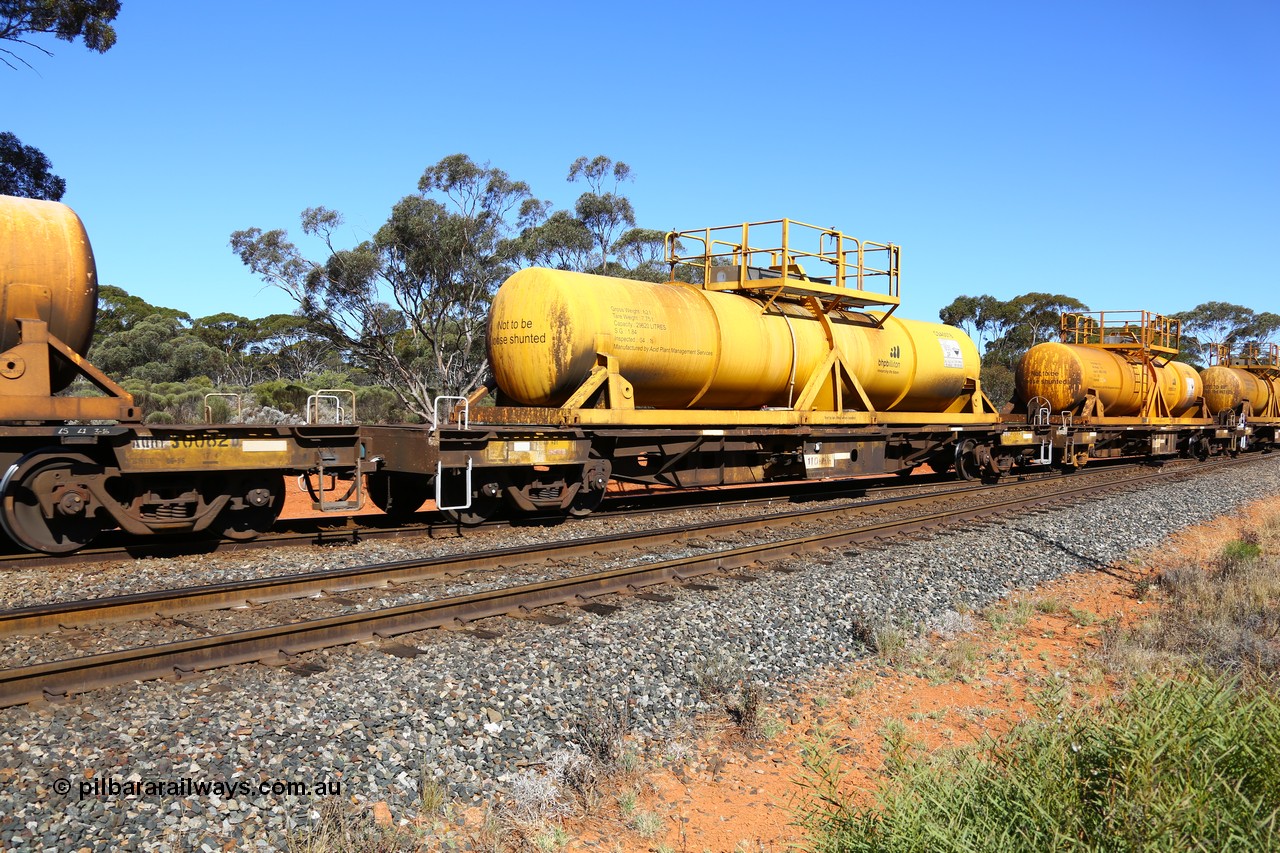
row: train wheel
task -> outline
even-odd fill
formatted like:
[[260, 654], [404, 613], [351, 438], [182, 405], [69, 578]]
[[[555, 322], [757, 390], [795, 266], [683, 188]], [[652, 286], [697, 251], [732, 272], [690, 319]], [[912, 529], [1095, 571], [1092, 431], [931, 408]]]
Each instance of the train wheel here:
[[611, 465], [607, 460], [593, 459], [584, 470], [583, 479], [567, 510], [571, 517], [586, 517], [597, 509], [606, 493], [611, 474]]
[[222, 521], [222, 535], [226, 538], [239, 541], [251, 540], [270, 531], [274, 525], [283, 506], [284, 480], [282, 476], [264, 475], [240, 481], [239, 493], [232, 501], [239, 504], [224, 510]]
[[367, 487], [369, 496], [372, 502], [389, 517], [395, 519], [405, 519], [415, 514], [432, 495], [431, 481], [427, 477], [397, 472], [378, 472], [367, 475]]
[[580, 518], [586, 517], [593, 513], [599, 506], [605, 494], [605, 489], [588, 489], [584, 486], [578, 490], [570, 504], [567, 511], [570, 516]]
[[450, 509], [442, 510], [442, 514], [453, 523], [463, 527], [475, 527], [494, 517], [502, 506], [503, 502], [501, 495], [490, 496], [482, 493], [473, 495], [470, 507], [466, 509]]
[[982, 479], [983, 473], [983, 466], [978, 454], [978, 443], [972, 439], [966, 439], [956, 445], [955, 458], [955, 469], [960, 479], [975, 481]]
[[102, 524], [89, 508], [93, 498], [76, 472], [98, 474], [98, 465], [80, 454], [47, 455], [38, 450], [12, 465], [0, 481], [0, 523], [13, 540], [28, 550], [50, 554], [69, 554], [87, 546], [101, 532]]

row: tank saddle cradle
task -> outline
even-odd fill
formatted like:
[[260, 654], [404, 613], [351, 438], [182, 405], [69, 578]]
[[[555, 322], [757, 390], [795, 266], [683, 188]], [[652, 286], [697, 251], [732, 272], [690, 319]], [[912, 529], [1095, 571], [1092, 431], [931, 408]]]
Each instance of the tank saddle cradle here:
[[[0, 420], [47, 421], [76, 420], [109, 420], [135, 423], [138, 419], [138, 410], [131, 395], [53, 334], [44, 320], [23, 318], [23, 314], [37, 315], [32, 304], [29, 310], [21, 306], [16, 321], [19, 328], [19, 344], [0, 354], [0, 389]], [[60, 358], [107, 396], [101, 397], [54, 396], [53, 373]], [[8, 295], [10, 300], [31, 289], [10, 284]]]

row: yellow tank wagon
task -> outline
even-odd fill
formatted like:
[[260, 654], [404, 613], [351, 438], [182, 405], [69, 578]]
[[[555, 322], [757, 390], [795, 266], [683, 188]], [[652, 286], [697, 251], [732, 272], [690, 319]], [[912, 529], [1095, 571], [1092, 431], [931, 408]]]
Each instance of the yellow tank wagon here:
[[1217, 415], [1227, 412], [1257, 420], [1280, 420], [1280, 349], [1274, 343], [1264, 347], [1255, 344], [1246, 348], [1238, 358], [1231, 359], [1226, 352], [1218, 352], [1219, 363], [1211, 365], [1200, 373], [1205, 389], [1205, 400], [1211, 414]]
[[[503, 283], [492, 303], [487, 336], [494, 385], [472, 395], [465, 410], [472, 430], [493, 429], [487, 444], [464, 448], [461, 433], [440, 443], [441, 475], [471, 521], [484, 517], [505, 501], [525, 510], [590, 512], [610, 481], [682, 487], [908, 472], [923, 464], [978, 479], [1013, 465], [1016, 438], [999, 454], [1000, 417], [981, 392], [979, 355], [971, 339], [956, 327], [898, 318], [900, 246], [859, 241], [837, 231], [785, 219], [667, 234], [668, 281], [658, 283], [538, 268], [522, 270]], [[496, 394], [497, 406], [471, 408], [488, 390]], [[523, 461], [523, 469], [499, 462], [515, 452]]]
[[1181, 328], [1178, 320], [1147, 311], [1069, 312], [1062, 315], [1059, 342], [1042, 342], [1027, 351], [1015, 372], [1015, 407], [1024, 406], [1029, 423], [1066, 463], [1080, 465], [1092, 457], [1168, 456], [1180, 453], [1203, 455], [1227, 441], [1206, 408], [1204, 386], [1194, 367], [1175, 360], [1179, 352]]
[[1259, 344], [1255, 342], [1245, 346], [1236, 358], [1232, 358], [1227, 347], [1219, 347], [1212, 357], [1218, 362], [1200, 372], [1205, 389], [1205, 404], [1221, 425], [1242, 436], [1245, 444], [1264, 450], [1273, 448], [1280, 437], [1280, 348], [1275, 344]]
[[631, 393], [613, 401], [616, 408], [835, 411], [830, 396], [820, 402], [810, 379], [821, 374], [832, 350], [827, 334], [833, 335], [839, 362], [849, 367], [843, 411], [937, 413], [971, 408], [981, 363], [975, 345], [961, 330], [940, 324], [901, 319], [883, 313], [834, 309], [817, 311], [803, 302], [712, 291], [681, 283], [660, 284], [537, 268], [519, 271], [500, 287], [490, 314], [489, 351], [494, 378], [504, 394], [521, 405], [576, 408], [587, 400], [576, 396], [603, 357], [611, 357]]
[[[629, 424], [835, 424], [918, 423], [947, 412], [959, 423], [995, 423], [998, 419], [980, 392], [980, 358], [972, 341], [959, 328], [897, 318], [900, 247], [892, 244], [865, 244], [836, 231], [783, 220], [668, 234], [671, 281], [654, 283], [538, 268], [519, 271], [499, 288], [490, 313], [488, 345], [494, 380], [503, 400], [539, 412], [556, 409], [562, 422]], [[795, 246], [800, 236], [816, 239], [816, 246], [803, 250]], [[761, 231], [775, 238], [766, 249], [755, 246]], [[693, 255], [678, 251], [688, 241], [699, 247]], [[882, 290], [869, 289], [872, 281], [885, 284]]]

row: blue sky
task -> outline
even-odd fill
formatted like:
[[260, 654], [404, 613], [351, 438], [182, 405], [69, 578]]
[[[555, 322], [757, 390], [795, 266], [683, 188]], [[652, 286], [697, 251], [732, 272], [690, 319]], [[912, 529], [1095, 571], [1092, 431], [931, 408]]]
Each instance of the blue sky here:
[[1147, 309], [1171, 314], [1213, 298], [1280, 313], [1277, 263], [1280, 205], [1280, 2], [1084, 2], [576, 3], [276, 2], [124, 0], [116, 46], [104, 56], [49, 39], [53, 58], [25, 52], [34, 69], [0, 70], [0, 128], [43, 150], [69, 185], [65, 200], [83, 217], [95, 249], [101, 281], [198, 317], [227, 310], [252, 317], [293, 309], [288, 297], [254, 279], [227, 247], [230, 231], [251, 226], [297, 230], [300, 210], [319, 204], [344, 212], [352, 244], [374, 231], [429, 164], [458, 151], [502, 169], [560, 207], [570, 207], [582, 186], [564, 181], [577, 156], [602, 154], [630, 163], [636, 180], [624, 186], [644, 227], [685, 229], [786, 216], [903, 246], [902, 316], [930, 319], [957, 294], [1006, 297], [1037, 290], [1074, 295], [1096, 310]]

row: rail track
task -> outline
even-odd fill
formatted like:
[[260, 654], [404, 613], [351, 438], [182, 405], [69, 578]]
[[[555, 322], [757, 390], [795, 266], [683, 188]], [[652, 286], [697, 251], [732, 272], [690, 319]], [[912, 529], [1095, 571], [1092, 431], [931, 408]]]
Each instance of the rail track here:
[[[1054, 482], [1063, 487], [1047, 492], [1042, 483], [1017, 482], [991, 488], [972, 487], [946, 493], [789, 512], [675, 528], [478, 553], [34, 607], [0, 612], [0, 636], [103, 622], [145, 618], [307, 596], [315, 596], [508, 566], [546, 558], [566, 559], [670, 543], [675, 537], [724, 536], [744, 531], [829, 521], [853, 513], [832, 529], [764, 543], [686, 555], [662, 561], [373, 610], [41, 664], [0, 672], [0, 707], [58, 698], [128, 681], [187, 676], [218, 667], [247, 662], [286, 664], [311, 650], [359, 642], [375, 641], [425, 629], [457, 626], [493, 616], [526, 615], [539, 608], [562, 603], [591, 607], [591, 599], [611, 593], [636, 593], [657, 601], [668, 598], [645, 592], [648, 587], [671, 582], [689, 585], [707, 576], [767, 566], [770, 562], [1033, 508], [1043, 508], [1133, 486], [1251, 462], [1248, 458], [1204, 465], [1192, 464], [1122, 478], [1117, 468]], [[920, 513], [888, 521], [866, 520], [889, 505], [919, 507]], [[973, 495], [991, 498], [975, 504], [955, 506]]]
[[[435, 512], [422, 512], [411, 522], [394, 524], [381, 515], [282, 520], [275, 531], [247, 541], [221, 539], [168, 541], [154, 540], [141, 543], [112, 542], [104, 536], [108, 544], [58, 556], [28, 552], [0, 553], [0, 572], [56, 566], [86, 565], [105, 561], [186, 556], [191, 554], [238, 553], [272, 548], [346, 544], [417, 537], [444, 538], [459, 535], [459, 526]], [[778, 483], [710, 489], [623, 493], [613, 495], [591, 515], [595, 518], [627, 518], [653, 515], [678, 509], [710, 506], [745, 507], [835, 499], [934, 486], [956, 489], [955, 481], [941, 475], [927, 474], [908, 478], [895, 477], [858, 480]], [[557, 525], [567, 521], [561, 516], [532, 515], [515, 519], [494, 519], [466, 530], [496, 530], [514, 526]], [[1025, 474], [1024, 479], [1059, 477], [1059, 472]]]

